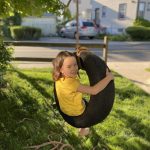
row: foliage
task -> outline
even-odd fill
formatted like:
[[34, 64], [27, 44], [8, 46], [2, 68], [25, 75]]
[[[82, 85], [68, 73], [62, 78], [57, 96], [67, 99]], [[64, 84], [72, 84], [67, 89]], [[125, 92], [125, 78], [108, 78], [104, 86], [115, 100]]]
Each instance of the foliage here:
[[98, 38], [103, 39], [104, 39], [104, 36], [107, 36], [108, 37], [110, 41], [125, 41], [129, 40], [129, 36], [126, 34], [113, 35], [109, 34], [102, 34], [102, 33], [98, 35]]
[[9, 26], [5, 25], [2, 26], [2, 31], [3, 37], [7, 37], [10, 38], [11, 37], [10, 30]]
[[28, 15], [32, 16], [43, 15], [44, 12], [48, 12], [47, 13], [51, 12], [58, 15], [63, 14], [63, 13], [66, 14], [66, 7], [64, 3], [63, 3], [59, 0], [35, 0], [37, 1], [29, 0], [21, 0], [23, 1], [17, 0], [7, 0], [3, 1], [0, 1], [0, 17], [4, 17], [11, 16], [16, 12], [22, 15], [23, 16], [28, 16]]
[[8, 17], [2, 20], [3, 23], [2, 28], [3, 36], [6, 37], [10, 38], [11, 37], [10, 32], [10, 28], [9, 27], [13, 25], [13, 26], [20, 25], [21, 25], [22, 19], [20, 14], [15, 12], [13, 16]]
[[39, 28], [24, 26], [14, 26], [10, 27], [10, 33], [12, 38], [16, 40], [38, 40], [41, 36], [41, 29]]
[[[20, 25], [21, 21], [20, 15], [21, 16], [40, 16], [44, 14], [42, 13], [51, 13], [59, 15], [62, 15], [66, 20], [66, 18], [69, 19], [71, 18], [71, 14], [69, 10], [67, 5], [66, 5], [60, 0], [39, 0], [33, 1], [25, 0], [21, 1], [17, 0], [6, 0], [4, 1], [0, 1], [0, 19], [3, 18], [8, 18], [5, 20], [5, 24], [3, 27], [4, 35], [7, 35], [5, 36], [10, 37], [10, 33], [8, 27], [8, 25], [12, 24], [15, 25]], [[25, 7], [26, 6], [28, 7]]]
[[143, 18], [138, 18], [134, 21], [133, 25], [135, 26], [139, 26], [150, 27], [150, 21], [147, 20]]
[[19, 13], [15, 12], [14, 11], [14, 15], [6, 18], [5, 20], [4, 18], [4, 26], [17, 25], [21, 25], [21, 20], [22, 22], [21, 15]]
[[136, 40], [150, 40], [150, 27], [136, 26], [132, 26], [127, 28], [126, 29], [127, 34], [129, 34], [131, 38], [131, 39]]
[[2, 86], [4, 82], [4, 78], [3, 77], [6, 72], [8, 67], [9, 67], [10, 63], [12, 56], [11, 58], [12, 52], [12, 48], [8, 47], [7, 48], [3, 41], [1, 38], [0, 43], [0, 86]]
[[117, 35], [111, 35], [107, 36], [109, 37], [109, 40], [114, 41], [127, 41], [129, 39], [128, 35], [124, 34], [121, 34]]
[[[91, 134], [87, 137], [82, 138], [78, 136], [78, 130], [64, 123], [64, 122], [57, 110], [52, 107], [52, 103], [54, 102], [53, 93], [53, 83], [50, 69], [32, 69], [30, 70], [9, 70], [12, 72], [7, 74], [7, 80], [9, 80], [9, 88], [0, 90], [0, 149], [20, 150], [33, 145], [39, 145], [43, 143], [47, 143], [51, 141], [57, 141], [62, 143], [71, 145], [76, 150], [148, 150], [150, 149], [150, 110], [149, 112], [150, 104], [150, 99], [149, 95], [145, 93], [140, 89], [128, 80], [119, 75], [115, 73], [115, 79], [116, 91], [115, 102], [112, 110], [108, 117], [105, 120], [105, 121], [91, 128]], [[88, 83], [87, 77], [84, 72], [81, 72], [81, 79], [84, 83]], [[54, 149], [53, 145], [48, 145], [40, 149], [46, 150], [50, 149]]]

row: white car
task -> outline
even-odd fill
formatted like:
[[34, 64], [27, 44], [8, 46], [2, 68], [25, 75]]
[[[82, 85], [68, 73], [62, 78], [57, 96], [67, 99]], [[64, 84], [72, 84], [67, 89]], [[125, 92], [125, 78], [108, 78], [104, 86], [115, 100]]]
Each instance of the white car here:
[[[92, 39], [98, 34], [98, 30], [96, 26], [93, 22], [94, 21], [88, 20], [79, 20], [79, 37], [87, 37], [91, 39]], [[76, 38], [77, 32], [76, 24], [77, 26], [76, 20], [73, 20], [69, 22], [59, 31], [61, 32], [59, 32], [61, 37], [69, 37]]]

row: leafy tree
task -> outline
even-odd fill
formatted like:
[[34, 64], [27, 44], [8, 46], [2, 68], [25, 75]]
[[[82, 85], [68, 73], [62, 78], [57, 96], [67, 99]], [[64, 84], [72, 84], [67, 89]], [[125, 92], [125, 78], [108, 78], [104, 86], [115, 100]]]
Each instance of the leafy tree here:
[[[0, 3], [0, 20], [7, 17], [14, 16], [15, 16], [15, 13], [20, 14], [23, 16], [36, 16], [34, 15], [38, 16], [42, 15], [44, 12], [51, 13], [49, 12], [59, 15], [67, 15], [68, 9], [66, 9], [66, 6], [59, 0], [1, 0]], [[3, 74], [5, 74], [7, 67], [8, 66], [11, 59], [11, 55], [10, 50], [4, 43], [2, 37], [1, 31], [2, 29], [0, 28], [0, 66], [0, 83], [4, 82], [3, 81]]]
[[66, 12], [64, 11], [66, 7], [64, 3], [63, 3], [59, 0], [6, 0], [4, 1], [0, 1], [0, 16], [11, 16], [16, 12], [24, 16], [33, 15], [42, 15], [44, 11], [45, 12], [51, 12], [55, 14], [59, 15], [63, 12], [64, 13]]
[[8, 68], [10, 63], [9, 62], [11, 61], [12, 55], [12, 50], [14, 50], [10, 47], [6, 47], [6, 46], [3, 41], [1, 37], [0, 42], [0, 88], [3, 87], [7, 86], [6, 85], [6, 81], [4, 80], [4, 76], [7, 70], [7, 68]]
[[15, 12], [14, 11], [14, 15], [6, 18], [3, 20], [4, 24], [4, 25], [9, 26], [11, 22], [12, 24], [13, 25], [21, 25], [21, 20], [22, 22], [21, 15], [19, 13]]

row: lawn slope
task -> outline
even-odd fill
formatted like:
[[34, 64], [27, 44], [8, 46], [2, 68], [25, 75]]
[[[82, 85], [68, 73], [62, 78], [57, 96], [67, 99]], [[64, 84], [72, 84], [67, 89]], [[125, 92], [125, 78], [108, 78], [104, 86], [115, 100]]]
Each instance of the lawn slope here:
[[[50, 69], [41, 69], [19, 70], [12, 69], [7, 73], [8, 87], [5, 89], [0, 89], [0, 150], [20, 150], [32, 146], [36, 146], [42, 144], [46, 144], [41, 146], [41, 150], [47, 150], [58, 146], [57, 149], [59, 149], [66, 146], [66, 149], [85, 150], [148, 150], [150, 149], [150, 96], [144, 92], [127, 79], [115, 73], [115, 79], [116, 93], [114, 106], [109, 116], [105, 120], [105, 121], [91, 128], [91, 134], [87, 137], [82, 138], [78, 137], [77, 130], [64, 122], [56, 109], [52, 105], [54, 101], [53, 94], [53, 83]], [[81, 72], [81, 78], [84, 83], [89, 83], [84, 72]]]

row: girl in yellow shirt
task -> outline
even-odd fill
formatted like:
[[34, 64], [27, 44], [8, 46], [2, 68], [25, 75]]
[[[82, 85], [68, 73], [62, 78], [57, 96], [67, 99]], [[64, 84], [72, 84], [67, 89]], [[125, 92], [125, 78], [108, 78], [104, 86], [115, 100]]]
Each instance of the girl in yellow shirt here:
[[[53, 62], [53, 78], [55, 82], [57, 96], [59, 101], [59, 105], [62, 112], [71, 117], [84, 116], [84, 118], [88, 117], [86, 114], [86, 109], [88, 106], [87, 102], [85, 102], [82, 98], [82, 94], [84, 93], [88, 94], [95, 95], [104, 89], [111, 80], [113, 80], [113, 75], [107, 69], [106, 76], [106, 77], [101, 80], [93, 86], [85, 85], [81, 84], [78, 78], [78, 67], [76, 59], [74, 54], [67, 51], [61, 51], [56, 57]], [[89, 132], [89, 128], [80, 128], [79, 133], [79, 135], [83, 136], [88, 134]]]

